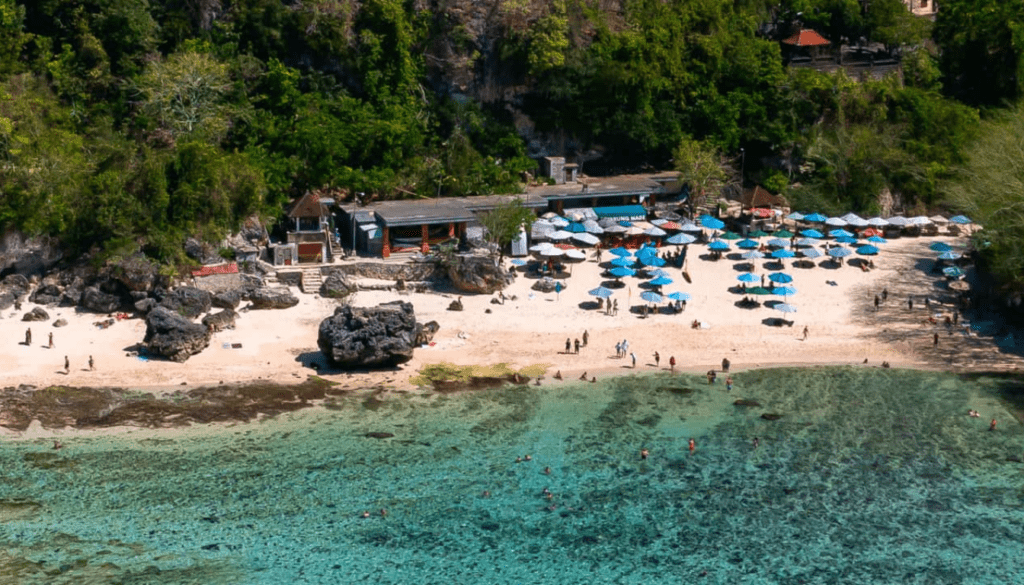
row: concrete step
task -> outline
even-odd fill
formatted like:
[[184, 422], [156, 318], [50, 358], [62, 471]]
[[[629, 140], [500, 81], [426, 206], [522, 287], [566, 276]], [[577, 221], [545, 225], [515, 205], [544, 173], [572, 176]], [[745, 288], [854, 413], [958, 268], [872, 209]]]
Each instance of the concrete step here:
[[311, 294], [318, 292], [323, 282], [321, 273], [319, 269], [306, 269], [302, 270], [301, 288], [304, 293]]

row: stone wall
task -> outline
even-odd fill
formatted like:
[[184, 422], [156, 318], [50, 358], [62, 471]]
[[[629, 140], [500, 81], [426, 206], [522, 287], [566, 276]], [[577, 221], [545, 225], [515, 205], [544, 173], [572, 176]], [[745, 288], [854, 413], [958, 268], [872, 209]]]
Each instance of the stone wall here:
[[436, 262], [391, 263], [361, 262], [339, 266], [332, 266], [324, 267], [320, 270], [325, 277], [335, 273], [357, 278], [370, 278], [380, 280], [393, 280], [402, 279], [406, 281], [422, 281], [445, 277], [445, 272]]

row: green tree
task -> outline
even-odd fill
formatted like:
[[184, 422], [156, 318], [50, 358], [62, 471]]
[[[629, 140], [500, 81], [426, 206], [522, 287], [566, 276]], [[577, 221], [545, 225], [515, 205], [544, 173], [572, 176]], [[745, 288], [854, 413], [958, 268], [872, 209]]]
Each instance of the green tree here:
[[166, 59], [151, 63], [137, 81], [136, 88], [143, 98], [141, 110], [156, 120], [162, 127], [176, 136], [201, 131], [209, 135], [219, 137], [227, 129], [229, 112], [223, 100], [230, 87], [227, 67], [205, 52], [187, 51], [173, 54]]
[[504, 258], [505, 251], [522, 230], [528, 230], [530, 225], [536, 218], [536, 214], [530, 209], [525, 206], [520, 198], [516, 197], [481, 216], [481, 222], [486, 230], [488, 239], [495, 244], [499, 253], [499, 261]]
[[936, 19], [933, 37], [941, 49], [941, 65], [945, 78], [944, 86], [947, 92], [972, 105], [994, 105], [1021, 97], [1024, 89], [1024, 3], [999, 0], [947, 0], [942, 3]]
[[713, 145], [686, 137], [679, 143], [674, 152], [675, 170], [679, 171], [679, 181], [690, 186], [690, 193], [688, 201], [691, 216], [695, 215], [697, 210], [704, 205], [709, 197], [718, 195], [726, 185], [738, 183], [735, 170], [731, 165]]

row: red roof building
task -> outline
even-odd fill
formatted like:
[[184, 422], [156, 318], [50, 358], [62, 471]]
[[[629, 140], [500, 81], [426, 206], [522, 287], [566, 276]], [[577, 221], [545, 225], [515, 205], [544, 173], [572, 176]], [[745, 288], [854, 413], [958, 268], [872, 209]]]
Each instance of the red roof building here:
[[782, 41], [782, 43], [798, 47], [807, 47], [826, 46], [831, 44], [830, 42], [815, 31], [810, 29], [802, 29], [794, 35]]

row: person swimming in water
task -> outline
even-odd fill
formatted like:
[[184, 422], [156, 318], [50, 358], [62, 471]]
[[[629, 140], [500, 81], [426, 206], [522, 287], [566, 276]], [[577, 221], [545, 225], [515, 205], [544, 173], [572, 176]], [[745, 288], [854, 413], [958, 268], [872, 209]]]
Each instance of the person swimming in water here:
[[579, 378], [579, 380], [583, 381], [587, 381], [587, 374], [588, 373], [584, 372], [583, 373]]
[[558, 380], [562, 380], [563, 378], [559, 370], [554, 374], [553, 378]]
[[642, 461], [648, 459], [649, 453], [648, 449], [644, 448], [642, 448], [640, 452], [641, 457]]

